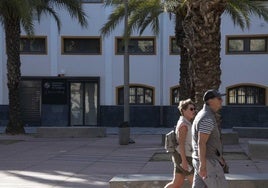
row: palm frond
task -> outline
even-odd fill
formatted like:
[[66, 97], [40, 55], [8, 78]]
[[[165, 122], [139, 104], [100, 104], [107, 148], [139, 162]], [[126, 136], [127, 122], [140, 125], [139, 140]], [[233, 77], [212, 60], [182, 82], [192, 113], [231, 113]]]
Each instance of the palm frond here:
[[266, 5], [265, 7], [265, 4], [261, 2], [257, 1], [259, 2], [254, 2], [250, 1], [249, 6], [249, 10], [252, 15], [256, 15], [260, 17], [261, 18], [262, 18], [266, 21], [268, 21], [268, 9]]
[[3, 25], [5, 25], [4, 22], [8, 19], [17, 19], [19, 20], [22, 27], [28, 35], [33, 35], [34, 31], [33, 22], [33, 16], [32, 11], [31, 0], [26, 1], [20, 0], [2, 0], [0, 4], [0, 20]]
[[[126, 30], [127, 34], [127, 36], [130, 36], [133, 31], [138, 31], [141, 35], [145, 29], [149, 26], [151, 26], [151, 29], [156, 35], [159, 31], [159, 24], [158, 17], [164, 10], [160, 0], [129, 0], [128, 3], [128, 26]], [[124, 7], [123, 1], [118, 1], [115, 3], [119, 3], [115, 8], [113, 12], [109, 16], [108, 20], [101, 29], [101, 33], [105, 36], [109, 35], [122, 20], [125, 16]]]
[[108, 36], [116, 27], [123, 19], [125, 15], [124, 11], [124, 7], [122, 4], [120, 5], [109, 15], [108, 20], [103, 26], [100, 30], [100, 32], [101, 32], [103, 36]]
[[54, 9], [50, 7], [45, 4], [42, 5], [38, 5], [40, 6], [36, 7], [36, 12], [38, 17], [38, 21], [40, 22], [40, 18], [42, 14], [48, 14], [52, 16], [53, 16], [54, 20], [55, 19], [58, 29], [59, 32], [61, 29], [61, 23], [60, 19], [58, 15]]
[[151, 31], [152, 29], [153, 33], [157, 35], [159, 32], [159, 15], [164, 12], [163, 5], [162, 7], [158, 0], [150, 0], [146, 1], [145, 1], [138, 6], [135, 11], [134, 10], [130, 17], [130, 25], [132, 25], [132, 30], [136, 30], [139, 32], [140, 36], [148, 26], [151, 26]]
[[[60, 8], [58, 9], [63, 9], [67, 10], [67, 11], [71, 17], [72, 18], [77, 18], [77, 19], [82, 27], [87, 27], [88, 25], [87, 20], [87, 16], [82, 7], [80, 0], [42, 0], [44, 3], [45, 4], [52, 9], [55, 7]], [[51, 14], [55, 17], [57, 15], [55, 14]], [[51, 13], [49, 10], [48, 13]]]
[[227, 6], [225, 10], [225, 13], [229, 14], [231, 17], [235, 25], [239, 25], [241, 29], [249, 28], [250, 26], [251, 17], [254, 15], [256, 15], [261, 18], [262, 18], [266, 21], [268, 21], [268, 10], [263, 4], [263, 3], [250, 0], [229, 0]]

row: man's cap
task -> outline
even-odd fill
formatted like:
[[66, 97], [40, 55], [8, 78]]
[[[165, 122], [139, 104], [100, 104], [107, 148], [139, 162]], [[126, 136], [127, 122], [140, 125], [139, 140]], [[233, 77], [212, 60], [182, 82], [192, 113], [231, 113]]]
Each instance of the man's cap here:
[[209, 100], [210, 99], [217, 98], [215, 97], [220, 98], [221, 98], [221, 97], [226, 95], [227, 94], [222, 94], [218, 92], [218, 91], [214, 89], [209, 89], [211, 90], [207, 90], [204, 95], [203, 97], [203, 101], [205, 102]]

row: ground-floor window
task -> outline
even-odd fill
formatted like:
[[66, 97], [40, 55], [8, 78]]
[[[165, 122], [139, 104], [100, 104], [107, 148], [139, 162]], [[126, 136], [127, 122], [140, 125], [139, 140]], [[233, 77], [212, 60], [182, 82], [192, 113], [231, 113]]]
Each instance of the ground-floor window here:
[[[151, 87], [143, 85], [130, 85], [129, 88], [129, 104], [142, 105], [153, 105], [154, 103], [154, 89]], [[121, 86], [117, 88], [117, 102], [119, 105], [123, 105], [124, 103], [124, 86]]]
[[240, 85], [234, 87], [228, 88], [227, 99], [229, 101], [227, 101], [229, 105], [265, 105], [265, 97], [266, 99], [265, 92], [265, 88], [259, 86], [245, 85]]

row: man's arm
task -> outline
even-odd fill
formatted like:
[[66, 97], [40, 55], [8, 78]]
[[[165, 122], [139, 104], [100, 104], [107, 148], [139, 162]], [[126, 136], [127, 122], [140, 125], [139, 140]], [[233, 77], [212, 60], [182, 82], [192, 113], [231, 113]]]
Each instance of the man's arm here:
[[198, 132], [198, 146], [199, 158], [200, 164], [199, 168], [199, 172], [198, 172], [201, 178], [202, 177], [204, 180], [207, 176], [206, 165], [206, 144], [208, 139], [210, 135], [205, 133]]

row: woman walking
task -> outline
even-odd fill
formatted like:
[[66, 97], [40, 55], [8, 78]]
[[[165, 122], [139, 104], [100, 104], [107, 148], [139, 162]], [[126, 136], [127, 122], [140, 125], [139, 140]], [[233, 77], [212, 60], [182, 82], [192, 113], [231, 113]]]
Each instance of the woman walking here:
[[191, 126], [192, 126], [191, 122], [195, 116], [195, 106], [192, 100], [190, 99], [186, 99], [188, 100], [184, 100], [180, 101], [178, 108], [180, 112], [181, 115], [177, 123], [176, 128], [176, 134], [177, 142], [179, 143], [177, 147], [175, 152], [172, 155], [172, 160], [174, 164], [174, 171], [173, 180], [164, 187], [166, 188], [180, 188], [183, 184], [186, 177], [191, 185], [193, 181], [193, 177], [194, 169], [192, 165], [192, 145], [191, 140], [192, 142]]

